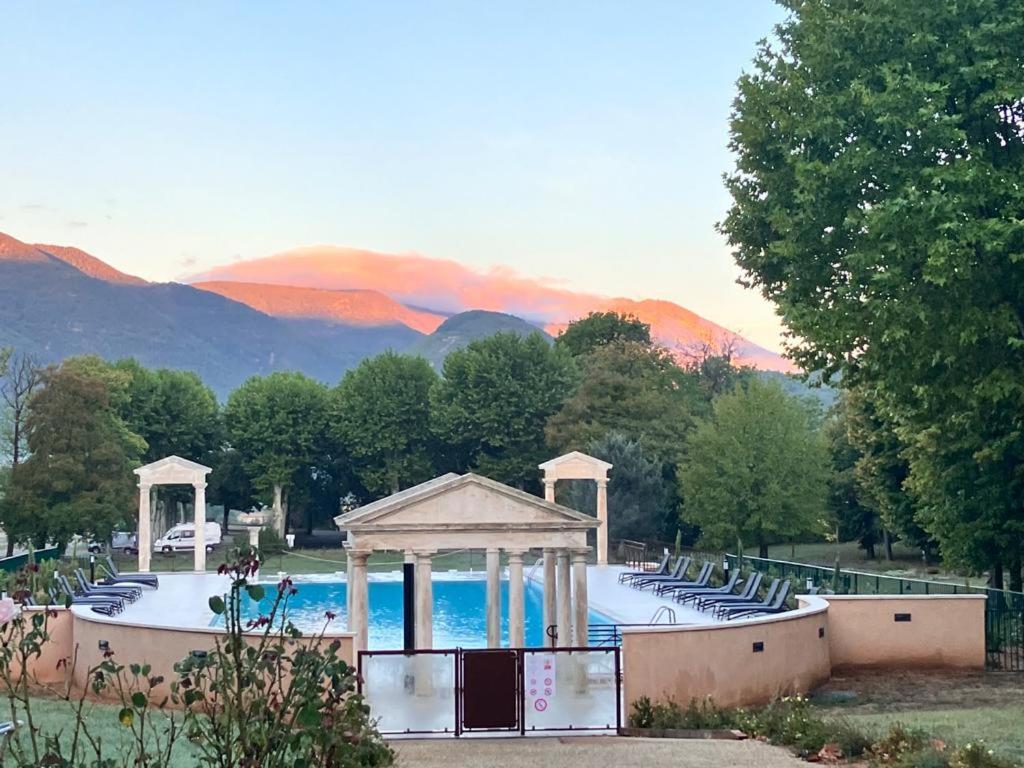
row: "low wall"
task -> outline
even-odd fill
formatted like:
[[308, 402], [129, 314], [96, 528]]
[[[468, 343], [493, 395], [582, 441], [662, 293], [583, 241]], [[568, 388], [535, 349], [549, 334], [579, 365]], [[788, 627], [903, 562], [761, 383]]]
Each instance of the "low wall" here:
[[[45, 685], [63, 687], [67, 682], [70, 668], [64, 661], [70, 662], [74, 649], [73, 636], [74, 616], [70, 610], [62, 608], [49, 608], [50, 614], [46, 619], [46, 627], [51, 639], [41, 647], [41, 654], [37, 657], [31, 657], [26, 662], [29, 678]], [[29, 616], [42, 613], [44, 608], [29, 607], [21, 609]], [[14, 672], [20, 675], [20, 669]]]
[[[95, 619], [76, 612], [74, 619], [74, 642], [78, 650], [77, 664], [74, 671], [74, 684], [81, 687], [87, 683], [88, 669], [103, 661], [104, 651], [99, 648], [101, 641], [105, 641], [114, 655], [112, 660], [125, 665], [133, 663], [148, 664], [152, 667], [151, 675], [164, 677], [165, 682], [153, 689], [151, 697], [157, 701], [170, 694], [169, 683], [177, 679], [173, 669], [174, 664], [185, 658], [194, 650], [210, 650], [214, 648], [216, 638], [225, 635], [221, 629], [177, 629], [121, 623], [116, 621]], [[355, 666], [354, 634], [345, 632], [325, 634], [325, 642], [340, 641], [339, 657]], [[303, 638], [296, 642], [309, 643], [311, 638]]]
[[985, 595], [943, 595], [859, 596], [828, 596], [829, 640], [833, 668], [852, 667], [913, 667], [984, 668], [986, 659], [985, 646]]
[[831, 670], [828, 605], [818, 597], [801, 598], [801, 607], [796, 611], [773, 617], [706, 625], [675, 627], [622, 628], [624, 700], [628, 709], [640, 697], [646, 696], [653, 700], [671, 699], [681, 704], [710, 697], [720, 706], [742, 706], [763, 703], [782, 695], [808, 691], [829, 679]]

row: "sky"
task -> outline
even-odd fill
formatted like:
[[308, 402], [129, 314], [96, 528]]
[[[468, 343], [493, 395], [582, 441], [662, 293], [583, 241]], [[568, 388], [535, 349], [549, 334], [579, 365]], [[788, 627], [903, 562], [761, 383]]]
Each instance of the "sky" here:
[[75, 245], [125, 271], [153, 280], [179, 279], [222, 264], [321, 243], [450, 259], [481, 269], [501, 266], [569, 288], [611, 296], [670, 299], [771, 349], [779, 349], [779, 322], [767, 301], [734, 283], [740, 274], [715, 226], [729, 206], [721, 175], [729, 170], [728, 117], [737, 77], [750, 67], [756, 44], [783, 15], [770, 0], [439, 2], [367, 1], [356, 3], [5, 3], [0, 6], [0, 50], [4, 50], [0, 114], [0, 230], [24, 241]]

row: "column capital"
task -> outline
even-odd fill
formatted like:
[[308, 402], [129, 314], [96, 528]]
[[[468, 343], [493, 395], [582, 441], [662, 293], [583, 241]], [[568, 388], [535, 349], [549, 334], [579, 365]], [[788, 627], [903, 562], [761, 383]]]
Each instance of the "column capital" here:
[[205, 481], [200, 482], [196, 482], [192, 484], [195, 490], [200, 490], [200, 489], [204, 490], [208, 487], [208, 483]]
[[142, 491], [147, 492], [151, 491], [153, 484], [150, 482], [141, 481], [141, 480], [137, 483], [137, 487]]
[[427, 561], [431, 560], [433, 556], [437, 554], [437, 550], [423, 549], [412, 550], [418, 561], [422, 560]]
[[521, 564], [524, 556], [528, 550], [522, 549], [506, 549], [506, 554], [510, 562], [517, 562]]
[[369, 557], [372, 553], [372, 550], [350, 549], [347, 553], [348, 557], [352, 559], [354, 565], [365, 566]]
[[499, 555], [501, 551], [499, 547], [489, 547], [485, 549], [486, 554], [491, 555]]
[[573, 547], [569, 550], [571, 554], [573, 562], [584, 562], [591, 551], [591, 547], [585, 546], [583, 547]]
[[602, 478], [594, 478], [599, 488], [606, 488], [608, 484], [608, 477]]
[[544, 547], [541, 552], [545, 555], [552, 555], [557, 553], [558, 549], [553, 547]]

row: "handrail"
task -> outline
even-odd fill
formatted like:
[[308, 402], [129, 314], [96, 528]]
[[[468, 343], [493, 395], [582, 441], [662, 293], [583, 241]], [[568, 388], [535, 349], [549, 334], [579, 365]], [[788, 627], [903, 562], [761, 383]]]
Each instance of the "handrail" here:
[[660, 606], [653, 615], [649, 623], [652, 624], [657, 624], [662, 616], [667, 616], [669, 620], [665, 623], [673, 624], [677, 623], [676, 613], [675, 613], [674, 609], [669, 606]]
[[533, 564], [530, 569], [527, 573], [527, 577], [526, 582], [529, 583], [534, 580], [534, 576], [539, 567], [543, 565], [543, 558], [538, 558]]

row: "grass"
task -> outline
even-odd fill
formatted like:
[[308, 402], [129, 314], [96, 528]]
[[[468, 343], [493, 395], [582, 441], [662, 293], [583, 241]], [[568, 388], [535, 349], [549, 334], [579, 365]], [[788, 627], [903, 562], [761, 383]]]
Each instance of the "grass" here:
[[910, 728], [921, 729], [949, 743], [965, 744], [981, 740], [997, 754], [1024, 764], [1024, 704], [1004, 707], [969, 708], [933, 711], [914, 711], [868, 715], [847, 715], [846, 720], [872, 737], [881, 737], [894, 724], [899, 723]]
[[[118, 756], [120, 748], [130, 745], [130, 731], [118, 721], [119, 706], [89, 702], [84, 708], [84, 717], [90, 734], [96, 739], [102, 739], [105, 757]], [[46, 698], [33, 698], [31, 708], [34, 725], [40, 729], [40, 738], [47, 736], [58, 736], [61, 740], [70, 739], [75, 720], [74, 713], [75, 702]], [[195, 768], [198, 751], [184, 738], [177, 738], [170, 767], [175, 768]], [[9, 719], [8, 705], [4, 701], [2, 719]], [[18, 738], [27, 739], [26, 729], [22, 729]], [[19, 711], [18, 719], [25, 721], [24, 713]], [[156, 717], [165, 718], [164, 714], [155, 714]], [[8, 764], [5, 758], [4, 765]]]

